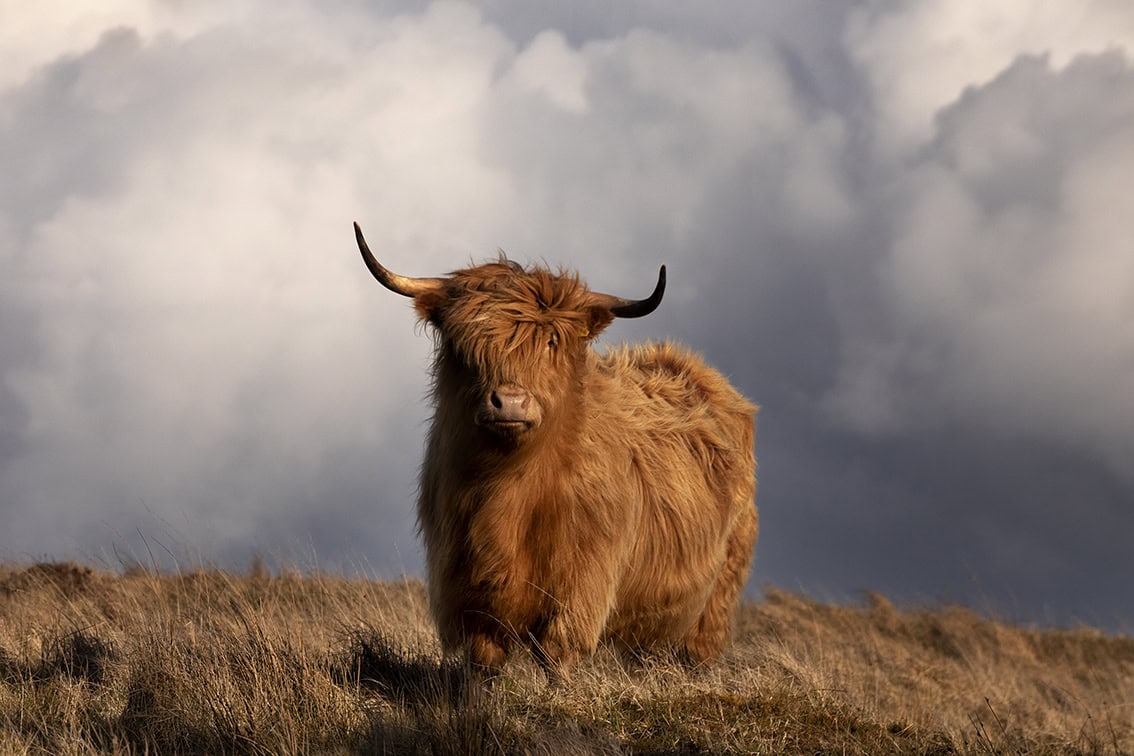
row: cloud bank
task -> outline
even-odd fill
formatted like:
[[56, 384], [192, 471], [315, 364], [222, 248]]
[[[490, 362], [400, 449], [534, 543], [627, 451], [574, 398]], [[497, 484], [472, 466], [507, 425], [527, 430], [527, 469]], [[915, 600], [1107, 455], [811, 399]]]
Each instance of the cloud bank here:
[[1111, 574], [1134, 566], [1120, 535], [1133, 526], [1134, 220], [1125, 210], [1134, 174], [1134, 17], [1123, 3], [1005, 3], [981, 11], [960, 0], [854, 4], [833, 12], [823, 3], [733, 4], [731, 15], [693, 14], [679, 4], [629, 3], [616, 12], [597, 5], [420, 3], [245, 3], [213, 6], [134, 2], [5, 11], [0, 114], [0, 366], [0, 555], [14, 559], [184, 548], [197, 558], [239, 564], [255, 550], [332, 565], [364, 563], [383, 575], [422, 569], [411, 508], [424, 428], [428, 344], [405, 302], [376, 287], [356, 258], [349, 223], [358, 219], [383, 263], [409, 275], [435, 275], [504, 249], [514, 258], [575, 266], [597, 288], [635, 295], [648, 289], [659, 261], [670, 265], [671, 287], [658, 314], [612, 329], [608, 339], [678, 338], [701, 350], [763, 408], [759, 433], [762, 533], [754, 580], [847, 596], [862, 589], [991, 603], [1030, 619], [1129, 621], [1128, 592]]
[[1115, 52], [1077, 57], [1058, 71], [1047, 58], [1021, 57], [987, 85], [968, 90], [958, 102], [939, 112], [934, 138], [892, 183], [889, 245], [878, 269], [880, 304], [890, 332], [851, 327], [840, 383], [829, 400], [834, 411], [867, 431], [904, 432], [928, 425], [957, 425], [990, 433], [1016, 434], [1087, 449], [1110, 460], [1116, 473], [1134, 482], [1130, 459], [1134, 458], [1134, 329], [1134, 250], [1130, 243], [1131, 220], [1123, 210], [1134, 167], [1134, 73], [1125, 57]]

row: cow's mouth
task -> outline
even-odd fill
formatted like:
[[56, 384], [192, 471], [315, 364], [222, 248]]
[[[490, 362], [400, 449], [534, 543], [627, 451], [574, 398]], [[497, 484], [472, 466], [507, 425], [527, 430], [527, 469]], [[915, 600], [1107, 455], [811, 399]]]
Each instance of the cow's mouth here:
[[531, 429], [535, 425], [532, 422], [519, 420], [490, 420], [481, 424], [491, 431], [501, 435], [512, 436], [517, 436]]
[[476, 417], [476, 424], [494, 436], [504, 440], [517, 440], [535, 427], [536, 423], [532, 420], [494, 417], [486, 413]]

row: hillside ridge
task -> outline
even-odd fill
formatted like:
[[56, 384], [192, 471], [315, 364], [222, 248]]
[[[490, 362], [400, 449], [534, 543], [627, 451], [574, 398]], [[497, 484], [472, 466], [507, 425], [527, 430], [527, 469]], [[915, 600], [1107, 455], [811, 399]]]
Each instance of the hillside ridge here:
[[733, 645], [721, 662], [690, 671], [665, 654], [627, 655], [604, 645], [564, 687], [550, 688], [531, 659], [516, 656], [498, 678], [487, 680], [441, 657], [419, 580], [384, 582], [319, 573], [271, 575], [258, 566], [244, 574], [202, 569], [173, 574], [130, 568], [120, 575], [73, 563], [0, 565], [0, 752], [451, 753], [1134, 753], [1134, 639], [1089, 628], [1039, 630], [996, 621], [961, 607], [901, 608], [873, 593], [860, 605], [836, 606], [772, 589], [763, 601], [741, 605]]

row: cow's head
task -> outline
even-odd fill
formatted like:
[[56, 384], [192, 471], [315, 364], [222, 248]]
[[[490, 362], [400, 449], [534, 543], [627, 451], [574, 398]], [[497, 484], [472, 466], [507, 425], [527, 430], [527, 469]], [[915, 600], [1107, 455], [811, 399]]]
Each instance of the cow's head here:
[[[645, 300], [631, 300], [589, 291], [577, 275], [537, 268], [527, 269], [503, 258], [496, 262], [455, 272], [444, 278], [411, 278], [391, 273], [372, 256], [359, 227], [355, 224], [356, 239], [367, 267], [383, 286], [401, 295], [412, 297], [419, 316], [433, 327], [438, 338], [434, 389], [441, 411], [453, 409], [500, 444], [514, 445], [529, 437], [536, 429], [579, 410], [577, 399], [590, 341], [616, 317], [631, 318], [648, 315], [660, 304], [666, 283], [665, 266], [661, 267], [655, 291]], [[447, 422], [462, 422], [461, 418], [449, 416]]]

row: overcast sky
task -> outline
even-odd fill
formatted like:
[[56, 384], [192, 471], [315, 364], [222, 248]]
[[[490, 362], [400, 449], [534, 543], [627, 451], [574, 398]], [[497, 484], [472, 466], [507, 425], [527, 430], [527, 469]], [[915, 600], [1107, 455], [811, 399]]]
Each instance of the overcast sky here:
[[0, 0], [0, 560], [155, 560], [243, 567], [257, 551], [273, 560], [391, 576], [423, 570], [413, 519], [416, 472], [429, 411], [426, 395], [430, 343], [405, 300], [377, 286], [358, 258], [350, 223], [358, 219], [380, 259], [397, 273], [434, 276], [497, 253], [578, 269], [595, 289], [644, 297], [663, 262], [670, 266], [666, 301], [651, 317], [610, 327], [604, 341], [672, 338], [694, 347], [762, 407], [758, 427], [761, 533], [749, 596], [768, 584], [842, 601], [876, 590], [902, 601], [957, 601], [1018, 620], [1134, 628], [1134, 8], [1128, 0], [917, 0], [753, 2], [453, 2], [88, 0], [31, 4]]

